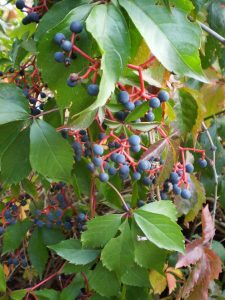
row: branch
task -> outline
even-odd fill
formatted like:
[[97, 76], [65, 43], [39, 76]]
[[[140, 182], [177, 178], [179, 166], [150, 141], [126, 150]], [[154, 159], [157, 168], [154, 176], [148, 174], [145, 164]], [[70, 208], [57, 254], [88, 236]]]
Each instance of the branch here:
[[213, 154], [212, 165], [214, 176], [215, 185], [214, 192], [214, 202], [212, 215], [214, 226], [215, 224], [215, 219], [217, 206], [218, 194], [218, 176], [216, 168], [216, 147], [214, 143], [206, 125], [203, 121], [202, 123], [202, 126], [204, 130], [205, 131], [207, 136], [210, 143]]
[[[219, 34], [203, 23], [197, 20], [196, 22], [199, 24], [201, 28], [209, 34], [211, 35], [220, 42], [224, 45], [225, 45], [225, 38]], [[188, 17], [191, 22], [192, 22], [196, 21], [190, 16]]]

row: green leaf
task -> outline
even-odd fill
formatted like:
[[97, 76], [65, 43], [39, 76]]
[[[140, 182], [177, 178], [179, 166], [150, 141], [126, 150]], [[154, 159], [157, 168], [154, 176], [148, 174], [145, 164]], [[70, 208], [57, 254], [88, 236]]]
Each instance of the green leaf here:
[[27, 293], [28, 292], [24, 289], [22, 290], [16, 290], [11, 292], [10, 295], [10, 299], [13, 300], [23, 300]]
[[[45, 121], [52, 126], [56, 128], [61, 126], [63, 123], [62, 117], [61, 119], [60, 111], [55, 111], [44, 115], [43, 118], [44, 122]], [[51, 99], [46, 102], [44, 106], [44, 112], [46, 112], [52, 109], [58, 108], [57, 107], [55, 99]]]
[[170, 0], [169, 2], [177, 8], [186, 11], [184, 12], [189, 12], [194, 9], [194, 5], [192, 4], [191, 0], [181, 0], [183, 1], [177, 0]]
[[33, 197], [33, 198], [37, 198], [38, 195], [36, 187], [34, 183], [29, 180], [25, 178], [21, 183], [22, 187], [26, 192], [27, 193]]
[[27, 99], [23, 96], [22, 90], [16, 87], [15, 85], [9, 84], [0, 83], [0, 108], [1, 106], [0, 115], [0, 125], [3, 124], [10, 122], [21, 120], [27, 120], [29, 117], [29, 107]]
[[47, 248], [49, 248], [53, 250], [60, 256], [71, 263], [77, 265], [84, 265], [89, 263], [96, 259], [99, 254], [99, 251], [97, 250], [81, 249], [81, 245], [79, 241], [77, 240], [72, 239], [68, 240], [65, 240], [56, 245], [52, 245]]
[[126, 289], [126, 299], [144, 300], [153, 300], [152, 296], [150, 295], [149, 294], [149, 290], [142, 287], [137, 287], [127, 286]]
[[118, 237], [114, 238], [111, 239], [106, 245], [102, 251], [101, 256], [101, 260], [104, 266], [108, 268], [110, 271], [114, 271], [120, 276], [125, 272], [127, 268], [133, 264], [134, 264], [134, 248], [130, 227], [127, 219], [121, 226], [121, 233]]
[[72, 170], [73, 160], [73, 152], [67, 141], [62, 138], [59, 133], [56, 132], [54, 128], [47, 123], [41, 120], [37, 120], [32, 124], [31, 129], [30, 137], [31, 143], [31, 148], [30, 159], [32, 168], [44, 176], [48, 177], [52, 179], [57, 180], [68, 181]]
[[82, 233], [81, 240], [84, 247], [90, 247], [94, 248], [103, 247], [109, 240], [115, 236], [121, 223], [121, 215], [115, 214], [109, 214], [111, 215], [99, 216], [98, 216], [91, 220], [87, 222], [87, 230]]
[[3, 180], [7, 183], [17, 183], [30, 174], [31, 168], [29, 158], [29, 146], [30, 142], [29, 135], [31, 129], [27, 128], [21, 131], [20, 131], [13, 141], [9, 144], [7, 149], [2, 156], [1, 161], [1, 168], [2, 176]]
[[35, 291], [34, 293], [38, 298], [38, 300], [60, 300], [60, 295], [58, 291], [51, 289], [42, 289], [44, 290]]
[[8, 226], [3, 236], [3, 249], [2, 254], [8, 253], [13, 251], [17, 249], [19, 247], [31, 225], [31, 222], [27, 219], [25, 219], [25, 220], [21, 222], [19, 221], [15, 224]]
[[147, 239], [159, 247], [165, 249], [174, 251], [183, 252], [184, 250], [184, 243], [183, 236], [181, 232], [181, 228], [174, 222], [169, 218], [163, 215], [162, 215], [141, 210], [137, 210], [134, 214], [135, 221], [139, 227], [145, 235]]
[[132, 112], [128, 114], [127, 118], [125, 120], [126, 124], [127, 123], [134, 121], [139, 118], [143, 117], [145, 113], [149, 110], [149, 102], [147, 102], [149, 101], [145, 102], [135, 108]]
[[168, 252], [164, 250], [159, 248], [155, 245], [152, 243], [148, 241], [140, 241], [136, 240], [135, 243], [135, 262], [143, 268], [158, 270], [156, 271], [162, 272], [166, 258]]
[[1, 292], [5, 293], [6, 289], [6, 280], [3, 267], [0, 263], [0, 292]]
[[115, 273], [108, 270], [103, 266], [101, 262], [99, 262], [95, 269], [91, 273], [89, 280], [90, 287], [94, 289], [96, 292], [102, 296], [110, 297], [111, 296], [116, 296], [118, 293], [120, 288], [120, 284]]
[[223, 262], [225, 261], [225, 248], [222, 243], [219, 242], [214, 240], [212, 243], [212, 250], [220, 257]]
[[143, 206], [138, 210], [142, 210], [147, 211], [152, 213], [157, 214], [163, 215], [171, 219], [171, 221], [176, 222], [177, 218], [177, 211], [175, 206], [172, 201], [166, 200], [162, 200], [164, 201], [158, 201], [152, 202]]
[[69, 123], [71, 126], [73, 130], [77, 130], [84, 129], [88, 128], [93, 122], [96, 116], [97, 110], [92, 110], [94, 111], [86, 112], [82, 113], [75, 119], [70, 120]]
[[32, 265], [38, 273], [39, 276], [41, 276], [45, 268], [45, 266], [48, 260], [48, 250], [44, 244], [41, 230], [38, 228], [36, 228], [33, 232], [31, 237], [29, 241], [28, 249], [28, 253], [30, 261], [31, 261]]
[[192, 199], [196, 200], [195, 201], [193, 208], [191, 209], [185, 217], [185, 222], [192, 222], [198, 214], [200, 210], [201, 210], [203, 205], [206, 201], [206, 197], [204, 188], [200, 181], [193, 175], [191, 176], [191, 180], [194, 186], [194, 189], [192, 193]]
[[73, 8], [78, 7], [83, 4], [87, 3], [90, 1], [80, 0], [76, 0], [75, 2], [70, 0], [64, 0], [54, 4], [48, 12], [42, 17], [35, 33], [35, 39], [38, 40], [45, 34], [46, 34], [46, 28], [48, 32], [49, 31], [62, 21], [62, 20]]
[[24, 125], [24, 122], [22, 121], [14, 121], [16, 122], [7, 123], [0, 126], [0, 137], [1, 135], [0, 144], [0, 158], [10, 145], [16, 138], [20, 132]]
[[88, 170], [87, 165], [87, 159], [86, 161], [83, 157], [82, 160], [80, 162], [76, 162], [76, 164], [74, 170], [74, 177], [76, 177], [77, 183], [79, 188], [82, 193], [88, 196], [89, 196], [90, 192], [91, 182], [91, 172]]
[[201, 66], [198, 50], [200, 46], [201, 31], [198, 24], [189, 22], [186, 16], [186, 14], [179, 10], [171, 8], [171, 11], [158, 5], [151, 5], [148, 0], [119, 0], [119, 2], [124, 8], [145, 40], [152, 52], [157, 58], [167, 69], [183, 76], [187, 76], [206, 82]]
[[177, 116], [177, 121], [181, 134], [183, 134], [190, 133], [196, 122], [198, 114], [198, 106], [193, 96], [184, 89], [180, 89], [179, 92], [179, 101], [176, 106], [175, 104], [175, 109]]
[[149, 287], [150, 285], [148, 277], [148, 271], [145, 269], [144, 269], [137, 265], [135, 265], [127, 269], [121, 278], [121, 280], [124, 284], [132, 286], [143, 287]]
[[56, 244], [60, 242], [65, 239], [65, 237], [61, 230], [56, 228], [50, 228], [44, 227], [40, 229], [42, 235], [42, 239], [45, 246]]
[[[59, 46], [54, 43], [53, 39], [56, 33], [61, 32], [68, 38], [71, 36], [70, 25], [73, 20], [84, 22], [93, 7], [93, 4], [85, 4], [77, 7], [70, 11], [68, 15], [58, 24], [41, 36], [38, 46], [38, 51], [37, 62], [42, 74], [43, 80], [48, 83], [48, 87], [55, 93], [55, 98], [57, 103], [60, 108], [64, 108], [70, 106], [72, 102], [73, 112], [79, 113], [90, 105], [94, 101], [93, 97], [89, 96], [84, 86], [80, 84], [73, 88], [69, 87], [67, 84], [67, 79], [71, 73], [77, 73], [84, 70], [88, 67], [89, 63], [86, 59], [79, 55], [74, 62], [71, 67], [67, 67], [63, 64], [57, 63], [54, 59], [54, 53], [60, 50]], [[79, 44], [79, 48], [91, 56], [92, 44], [85, 29], [84, 29], [80, 35]]]
[[130, 38], [128, 28], [124, 18], [119, 9], [114, 5], [110, 3], [106, 5], [99, 5], [94, 7], [86, 21], [87, 29], [92, 35], [97, 42], [102, 53], [102, 57], [101, 64], [102, 75], [100, 84], [99, 93], [96, 101], [91, 105], [89, 109], [93, 110], [98, 107], [103, 106], [111, 95], [115, 88], [115, 84], [118, 80], [127, 62], [130, 52]]
[[77, 298], [75, 297], [78, 297], [80, 293], [81, 288], [83, 288], [84, 284], [84, 280], [82, 276], [78, 274], [66, 288], [64, 288], [60, 295], [60, 300], [73, 300]]

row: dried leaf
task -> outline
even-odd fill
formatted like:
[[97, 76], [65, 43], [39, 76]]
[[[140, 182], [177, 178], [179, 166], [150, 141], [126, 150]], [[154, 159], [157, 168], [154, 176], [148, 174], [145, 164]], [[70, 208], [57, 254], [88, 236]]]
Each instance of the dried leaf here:
[[215, 230], [213, 220], [208, 208], [208, 205], [207, 205], [203, 208], [202, 213], [202, 219], [201, 217], [202, 222], [202, 226], [203, 230], [202, 237], [203, 243], [207, 243], [208, 242], [213, 238], [215, 234]]

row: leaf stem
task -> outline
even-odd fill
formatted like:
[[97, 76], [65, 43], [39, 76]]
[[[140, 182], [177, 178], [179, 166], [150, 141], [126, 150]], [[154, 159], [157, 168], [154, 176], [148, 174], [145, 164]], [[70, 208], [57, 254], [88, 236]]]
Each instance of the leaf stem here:
[[207, 136], [213, 152], [212, 166], [214, 175], [215, 186], [214, 191], [214, 202], [212, 215], [214, 226], [215, 224], [215, 219], [217, 206], [218, 196], [218, 176], [216, 168], [216, 147], [214, 143], [206, 125], [203, 121], [202, 124], [202, 126]]
[[47, 111], [45, 111], [35, 116], [31, 116], [31, 118], [35, 119], [40, 117], [41, 116], [51, 113], [57, 111], [59, 111], [59, 108], [55, 108]]
[[125, 201], [122, 195], [121, 194], [114, 185], [109, 182], [105, 182], [113, 189], [114, 189], [114, 190], [117, 194], [121, 200], [124, 206], [128, 213], [129, 211], [130, 210]]

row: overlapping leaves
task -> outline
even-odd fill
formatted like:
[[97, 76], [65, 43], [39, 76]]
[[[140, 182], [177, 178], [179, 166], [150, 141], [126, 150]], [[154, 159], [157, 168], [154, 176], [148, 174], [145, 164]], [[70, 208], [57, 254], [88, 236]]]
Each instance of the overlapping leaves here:
[[18, 88], [12, 85], [2, 84], [0, 86], [1, 117], [0, 115], [1, 122], [0, 131], [1, 135], [0, 144], [1, 172], [2, 178], [5, 183], [15, 183], [19, 182], [29, 175], [31, 168], [43, 175], [51, 179], [69, 181], [73, 163], [73, 153], [67, 141], [66, 142], [54, 128], [43, 120], [33, 121], [29, 113], [29, 108], [27, 99], [22, 95], [22, 91]]

